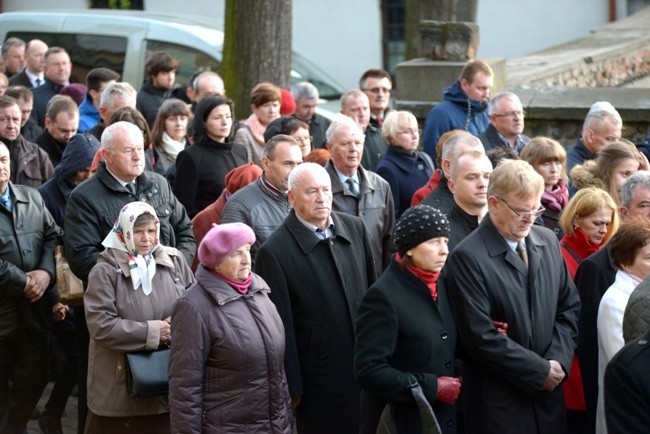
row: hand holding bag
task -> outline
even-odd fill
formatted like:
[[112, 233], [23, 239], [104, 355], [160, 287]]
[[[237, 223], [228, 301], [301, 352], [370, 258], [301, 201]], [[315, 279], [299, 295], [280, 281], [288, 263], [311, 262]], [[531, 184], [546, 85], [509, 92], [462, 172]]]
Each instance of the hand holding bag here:
[[133, 397], [148, 397], [164, 395], [168, 394], [169, 387], [168, 368], [170, 353], [170, 347], [167, 345], [163, 345], [157, 350], [145, 351], [125, 353], [125, 368], [127, 392]]
[[64, 248], [61, 244], [55, 247], [56, 279], [56, 285], [59, 298], [61, 303], [72, 306], [82, 306], [84, 291], [82, 281], [75, 276], [70, 269], [67, 259], [64, 252]]
[[[409, 375], [409, 388], [415, 400], [419, 410], [421, 420], [422, 434], [441, 434], [441, 430], [434, 413], [423, 392], [418, 382], [413, 376]], [[380, 417], [379, 423], [376, 432], [378, 434], [398, 434], [394, 419], [394, 410], [393, 405], [390, 401], [386, 405]]]

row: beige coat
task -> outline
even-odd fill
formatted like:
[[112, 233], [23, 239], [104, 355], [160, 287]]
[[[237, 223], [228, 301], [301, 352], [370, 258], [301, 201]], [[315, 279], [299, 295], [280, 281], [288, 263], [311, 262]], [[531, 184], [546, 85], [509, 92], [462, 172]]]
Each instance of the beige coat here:
[[110, 417], [142, 416], [169, 412], [167, 397], [134, 398], [128, 395], [125, 384], [124, 353], [158, 348], [160, 336], [159, 320], [170, 319], [173, 303], [194, 281], [194, 277], [182, 254], [174, 248], [160, 247], [155, 251], [156, 273], [152, 282], [153, 292], [147, 297], [141, 288], [134, 291], [127, 262], [127, 253], [109, 248], [100, 254], [96, 266], [90, 271], [88, 289], [84, 296], [86, 318], [91, 339], [89, 353], [88, 378], [88, 407], [94, 414]]

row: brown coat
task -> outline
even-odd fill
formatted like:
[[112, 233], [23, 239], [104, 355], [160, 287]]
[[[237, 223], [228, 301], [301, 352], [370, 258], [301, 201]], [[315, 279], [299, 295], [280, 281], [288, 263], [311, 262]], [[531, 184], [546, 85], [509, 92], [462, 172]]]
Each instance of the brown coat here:
[[291, 434], [289, 396], [284, 367], [285, 338], [283, 325], [275, 306], [268, 297], [270, 290], [265, 281], [254, 273], [247, 295], [242, 295], [201, 265], [196, 274], [197, 282], [174, 304], [172, 330], [172, 348], [169, 368], [171, 423], [172, 433], [195, 434], [262, 433]]
[[90, 271], [88, 289], [84, 296], [86, 318], [91, 339], [89, 353], [88, 378], [88, 407], [94, 414], [110, 417], [143, 416], [169, 412], [167, 397], [134, 398], [128, 395], [125, 384], [124, 363], [124, 353], [158, 348], [160, 336], [159, 320], [169, 319], [175, 301], [195, 279], [183, 256], [177, 249], [161, 246], [154, 253], [156, 264], [156, 273], [152, 282], [153, 291], [148, 297], [141, 289], [133, 290], [126, 253], [112, 248], [107, 249], [100, 254], [96, 266]]

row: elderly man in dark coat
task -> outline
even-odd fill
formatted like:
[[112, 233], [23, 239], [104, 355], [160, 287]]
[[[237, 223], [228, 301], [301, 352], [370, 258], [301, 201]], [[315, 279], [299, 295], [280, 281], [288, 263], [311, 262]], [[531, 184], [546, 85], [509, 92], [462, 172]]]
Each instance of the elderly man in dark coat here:
[[[536, 216], [541, 215], [540, 200], [544, 187], [543, 180], [527, 162], [508, 160], [501, 163], [492, 173], [488, 190], [489, 218], [484, 219], [476, 230], [458, 244], [448, 260], [449, 293], [461, 343], [465, 350], [463, 388], [466, 392], [466, 433], [521, 434], [566, 433], [566, 419], [561, 382], [567, 378], [577, 342], [577, 326], [580, 304], [578, 294], [562, 258], [557, 239], [553, 232], [543, 227], [533, 226]], [[507, 336], [499, 332], [493, 321], [506, 322]]]
[[289, 200], [293, 209], [282, 225], [258, 250], [255, 270], [272, 288], [271, 297], [283, 321], [286, 335], [285, 368], [293, 405], [296, 409], [298, 432], [314, 434], [357, 433], [359, 429], [360, 390], [355, 380], [353, 366], [354, 333], [353, 322], [364, 291], [377, 279], [365, 225], [357, 217], [331, 212], [332, 198], [330, 178], [324, 168], [314, 163], [305, 163], [292, 170], [289, 179]]

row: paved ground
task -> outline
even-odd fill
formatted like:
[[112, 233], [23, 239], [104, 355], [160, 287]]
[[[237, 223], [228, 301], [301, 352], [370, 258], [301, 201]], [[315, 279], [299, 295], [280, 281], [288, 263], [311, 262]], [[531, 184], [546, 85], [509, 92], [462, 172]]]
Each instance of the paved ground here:
[[[77, 397], [71, 397], [68, 401], [64, 417], [62, 419], [63, 434], [76, 434], [77, 422]], [[43, 394], [37, 408], [42, 411], [53, 387], [53, 383], [50, 382]], [[28, 427], [28, 434], [37, 434], [41, 432], [36, 420], [30, 420]]]

